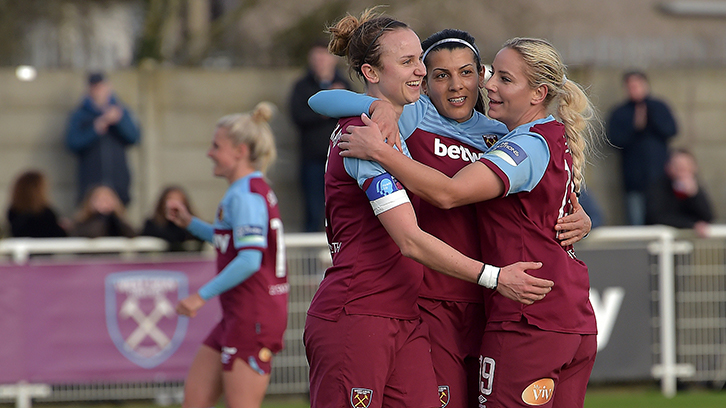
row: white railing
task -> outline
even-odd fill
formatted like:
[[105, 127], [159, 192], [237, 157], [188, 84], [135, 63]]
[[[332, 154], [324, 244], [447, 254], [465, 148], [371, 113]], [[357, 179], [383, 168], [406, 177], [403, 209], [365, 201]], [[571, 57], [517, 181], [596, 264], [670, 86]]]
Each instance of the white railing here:
[[[277, 358], [276, 371], [283, 373], [277, 381], [271, 382], [268, 393], [307, 393], [307, 366], [301, 341], [307, 307], [322, 276], [322, 271], [331, 263], [325, 233], [291, 233], [285, 235], [291, 284], [290, 326], [286, 334], [286, 348]], [[117, 238], [9, 238], [0, 240], [0, 257], [18, 264], [27, 263], [33, 255], [116, 253], [124, 258], [143, 253], [159, 253], [167, 250], [168, 246], [165, 241], [153, 237]], [[71, 401], [109, 399], [159, 398], [178, 398], [181, 394], [180, 383], [138, 384], [128, 387], [117, 387], [113, 384], [62, 385], [36, 384], [21, 381], [14, 384], [0, 384], [0, 400], [15, 399], [16, 408], [31, 408], [33, 398], [40, 398], [44, 400]], [[207, 253], [212, 256], [213, 250], [207, 249]]]
[[[669, 397], [675, 396], [677, 379], [692, 376], [697, 368], [692, 364], [679, 364], [677, 360], [688, 361], [677, 349], [677, 333], [681, 329], [676, 326], [676, 306], [680, 300], [676, 296], [676, 286], [675, 277], [680, 273], [687, 277], [689, 271], [683, 272], [683, 266], [692, 267], [699, 262], [687, 259], [690, 253], [695, 257], [706, 246], [705, 252], [717, 254], [716, 260], [710, 261], [718, 271], [718, 279], [726, 279], [726, 273], [720, 270], [726, 268], [726, 244], [719, 239], [726, 238], [726, 225], [713, 225], [710, 229], [711, 241], [680, 239], [684, 232], [668, 227], [661, 226], [627, 227], [601, 227], [593, 230], [588, 238], [580, 244], [583, 248], [594, 249], [606, 247], [612, 243], [646, 242], [650, 253], [657, 258], [657, 289], [659, 345], [658, 355], [660, 360], [651, 369], [652, 376], [660, 379], [663, 394]], [[268, 391], [272, 393], [294, 393], [306, 389], [307, 369], [300, 339], [304, 322], [306, 309], [325, 268], [330, 262], [325, 234], [294, 233], [285, 235], [285, 241], [288, 248], [288, 262], [291, 273], [291, 298], [289, 336], [286, 341], [289, 347], [280, 357], [280, 361], [291, 361], [285, 373], [276, 384], [272, 382]], [[0, 256], [10, 257], [14, 262], [25, 263], [32, 254], [82, 253], [109, 253], [130, 254], [146, 252], [159, 252], [166, 249], [166, 244], [153, 238], [141, 237], [132, 239], [122, 238], [110, 238], [10, 239], [0, 240]], [[19, 404], [21, 399], [27, 402], [37, 392], [45, 392], [45, 388], [32, 389], [33, 384], [18, 384], [18, 387], [0, 388], [0, 398], [15, 395]], [[717, 376], [726, 376], [726, 362], [723, 367]], [[717, 296], [726, 297], [726, 287], [722, 289]], [[685, 263], [676, 265], [673, 259], [683, 259]], [[689, 315], [684, 318], [696, 320], [701, 316]], [[696, 289], [688, 296], [700, 296]], [[710, 293], [702, 296], [715, 296]], [[726, 360], [726, 350], [723, 356]]]
[[49, 396], [51, 393], [51, 387], [46, 384], [30, 384], [24, 381], [21, 381], [16, 384], [0, 385], [0, 399], [15, 399], [16, 403], [16, 408], [30, 408], [32, 405], [32, 398], [40, 398]]
[[115, 237], [83, 238], [79, 237], [57, 238], [10, 238], [0, 240], [0, 255], [10, 256], [15, 263], [26, 263], [32, 254], [73, 254], [96, 253], [118, 253], [124, 255], [146, 252], [162, 252], [168, 250], [168, 243], [160, 238], [139, 236], [134, 238]]

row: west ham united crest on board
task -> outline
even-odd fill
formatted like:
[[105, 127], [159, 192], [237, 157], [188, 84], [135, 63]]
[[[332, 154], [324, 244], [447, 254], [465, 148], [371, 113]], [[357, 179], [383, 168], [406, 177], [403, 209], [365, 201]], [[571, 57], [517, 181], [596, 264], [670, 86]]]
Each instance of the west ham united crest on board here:
[[172, 355], [180, 345], [186, 333], [188, 319], [179, 317], [175, 311], [175, 304], [189, 293], [187, 276], [180, 272], [152, 270], [114, 273], [107, 276], [105, 281], [106, 321], [109, 334], [118, 350], [131, 361], [144, 368], [152, 368], [160, 364]]

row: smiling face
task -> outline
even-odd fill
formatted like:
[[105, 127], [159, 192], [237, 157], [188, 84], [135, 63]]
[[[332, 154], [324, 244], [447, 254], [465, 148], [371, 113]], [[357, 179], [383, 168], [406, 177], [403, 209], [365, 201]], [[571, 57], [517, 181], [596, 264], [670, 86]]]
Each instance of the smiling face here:
[[218, 177], [223, 177], [227, 179], [231, 182], [234, 178], [242, 157], [240, 146], [235, 146], [232, 141], [227, 135], [228, 130], [223, 127], [217, 127], [212, 139], [212, 143], [206, 155], [214, 162], [213, 174]]
[[441, 49], [430, 52], [427, 56], [427, 75], [424, 84], [424, 91], [430, 98], [439, 113], [443, 116], [461, 123], [471, 118], [479, 93], [479, 87], [483, 80], [483, 72], [477, 72], [476, 55], [468, 48], [456, 48], [454, 49]]
[[511, 48], [504, 48], [498, 52], [492, 64], [492, 74], [485, 84], [489, 101], [488, 115], [492, 118], [501, 121], [511, 130], [518, 126], [546, 116], [542, 116], [546, 110], [542, 103], [537, 103], [541, 98], [540, 92], [546, 92], [546, 87], [532, 89], [529, 84], [525, 69], [525, 63], [520, 54]]
[[422, 50], [418, 36], [411, 30], [407, 28], [401, 28], [387, 32], [380, 37], [380, 67], [373, 67], [368, 64], [364, 64], [366, 78], [368, 82], [368, 94], [389, 101], [396, 107], [400, 108], [419, 99], [422, 79], [426, 74], [426, 69], [420, 59], [422, 55]]

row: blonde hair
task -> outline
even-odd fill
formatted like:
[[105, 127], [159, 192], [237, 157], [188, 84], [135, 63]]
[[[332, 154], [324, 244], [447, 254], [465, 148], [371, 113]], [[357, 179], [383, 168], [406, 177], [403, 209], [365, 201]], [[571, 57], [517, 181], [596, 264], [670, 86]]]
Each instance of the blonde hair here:
[[379, 5], [365, 10], [358, 19], [348, 14], [332, 26], [328, 27], [326, 31], [331, 34], [328, 46], [329, 53], [346, 58], [349, 68], [360, 78], [364, 78], [362, 71], [362, 66], [367, 63], [375, 67], [380, 67], [381, 50], [380, 45], [380, 39], [385, 32], [408, 27], [405, 23], [381, 14], [376, 11]]
[[581, 187], [584, 183], [584, 167], [587, 160], [586, 155], [590, 153], [594, 143], [602, 136], [598, 131], [600, 122], [596, 110], [581, 86], [566, 77], [566, 68], [558, 51], [547, 41], [534, 38], [514, 38], [507, 41], [502, 47], [516, 50], [525, 62], [525, 73], [528, 79], [529, 85], [533, 89], [543, 85], [547, 87], [548, 92], [543, 105], [549, 108], [553, 100], [558, 102], [553, 107], [555, 118], [564, 124], [566, 138], [573, 160], [573, 177], [576, 192], [581, 191]]
[[268, 168], [276, 158], [277, 154], [273, 133], [268, 123], [276, 109], [275, 105], [269, 102], [259, 102], [251, 112], [241, 113], [228, 115], [219, 119], [217, 123], [217, 127], [226, 129], [228, 138], [232, 141], [235, 146], [242, 144], [248, 145], [250, 152], [250, 162], [255, 169], [265, 173]]
[[96, 214], [96, 210], [94, 207], [94, 200], [99, 195], [107, 193], [113, 203], [113, 213], [120, 218], [123, 218], [125, 213], [125, 208], [118, 195], [111, 187], [104, 185], [95, 185], [87, 191], [81, 204], [81, 206], [76, 215], [76, 221], [80, 223], [87, 221]]

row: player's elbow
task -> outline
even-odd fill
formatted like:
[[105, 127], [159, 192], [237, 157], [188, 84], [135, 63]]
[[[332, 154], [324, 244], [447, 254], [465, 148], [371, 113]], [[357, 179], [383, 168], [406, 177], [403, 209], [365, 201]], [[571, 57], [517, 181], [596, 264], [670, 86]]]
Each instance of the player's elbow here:
[[429, 203], [441, 209], [450, 209], [458, 206], [456, 197], [443, 191], [435, 196], [425, 198]]
[[404, 236], [396, 241], [402, 255], [406, 257], [418, 260], [420, 257], [421, 250], [414, 237], [410, 236]]

